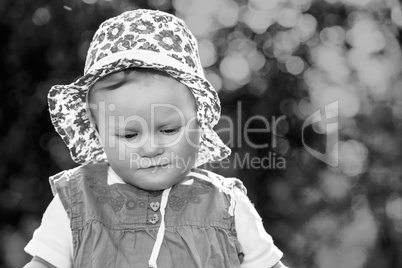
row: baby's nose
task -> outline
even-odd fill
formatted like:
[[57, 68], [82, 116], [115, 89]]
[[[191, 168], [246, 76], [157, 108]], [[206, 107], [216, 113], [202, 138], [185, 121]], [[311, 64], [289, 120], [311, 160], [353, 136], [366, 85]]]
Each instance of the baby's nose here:
[[150, 137], [148, 137], [148, 138], [144, 145], [142, 147], [141, 145], [140, 151], [139, 153], [141, 157], [147, 157], [151, 158], [156, 156], [162, 154], [164, 150], [162, 146], [158, 144], [155, 140]]

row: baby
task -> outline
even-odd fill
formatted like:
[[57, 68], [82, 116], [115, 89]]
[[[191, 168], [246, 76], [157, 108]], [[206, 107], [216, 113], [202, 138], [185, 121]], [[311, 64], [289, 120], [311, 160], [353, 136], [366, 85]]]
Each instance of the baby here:
[[197, 168], [204, 163], [223, 160], [231, 152], [223, 143], [213, 129], [220, 117], [220, 103], [216, 92], [204, 76], [199, 58], [196, 40], [181, 20], [164, 12], [140, 9], [126, 12], [101, 24], [89, 48], [84, 75], [73, 84], [53, 87], [49, 94], [49, 108], [54, 126], [69, 148], [72, 157], [80, 166], [71, 170], [66, 170], [50, 178], [54, 198], [45, 212], [40, 226], [24, 250], [34, 257], [25, 267], [167, 267], [171, 268], [208, 267], [275, 267], [286, 267], [279, 261], [283, 254], [273, 243], [272, 239], [264, 230], [261, 219], [246, 195], [246, 190], [240, 181], [234, 178], [225, 178], [215, 173]]

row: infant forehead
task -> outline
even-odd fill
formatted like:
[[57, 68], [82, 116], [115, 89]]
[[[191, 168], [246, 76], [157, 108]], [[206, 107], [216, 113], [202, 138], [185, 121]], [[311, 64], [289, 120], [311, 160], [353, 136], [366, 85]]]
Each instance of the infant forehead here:
[[154, 112], [156, 107], [161, 114], [164, 110], [171, 113], [174, 110], [179, 113], [190, 114], [195, 114], [197, 109], [197, 101], [192, 92], [188, 87], [164, 72], [151, 69], [136, 68], [128, 69], [108, 75], [96, 82], [88, 94], [89, 105], [98, 106], [104, 103], [103, 107], [112, 112], [116, 109], [116, 115], [120, 111], [128, 112], [134, 114], [142, 112], [146, 109], [152, 108]]
[[135, 81], [140, 82], [145, 82], [153, 80], [158, 78], [163, 77], [168, 79], [172, 77], [166, 73], [155, 69], [134, 67], [111, 73], [99, 79], [91, 88], [90, 92], [94, 92], [95, 90], [102, 89], [107, 89], [112, 90], [131, 82]]

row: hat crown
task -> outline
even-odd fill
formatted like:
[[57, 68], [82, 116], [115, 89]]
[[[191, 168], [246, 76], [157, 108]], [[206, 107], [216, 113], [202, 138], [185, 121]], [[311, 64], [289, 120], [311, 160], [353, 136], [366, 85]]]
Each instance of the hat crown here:
[[178, 61], [188, 68], [185, 68], [203, 77], [203, 71], [198, 53], [198, 48], [196, 39], [191, 33], [182, 20], [174, 16], [164, 12], [152, 10], [137, 9], [132, 11], [125, 12], [120, 15], [107, 20], [101, 24], [94, 36], [89, 48], [86, 60], [84, 73], [87, 74], [93, 65], [102, 59], [122, 51], [151, 51], [155, 53], [160, 53], [170, 57]]

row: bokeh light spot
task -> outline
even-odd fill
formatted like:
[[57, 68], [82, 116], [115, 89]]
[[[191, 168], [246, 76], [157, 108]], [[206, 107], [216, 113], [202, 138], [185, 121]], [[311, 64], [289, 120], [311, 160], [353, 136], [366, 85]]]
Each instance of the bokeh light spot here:
[[346, 34], [346, 38], [349, 43], [355, 48], [367, 53], [370, 53], [378, 51], [384, 48], [386, 42], [384, 37], [382, 33], [378, 29], [377, 23], [367, 18], [360, 18], [355, 21], [353, 26]]
[[339, 115], [346, 117], [354, 117], [359, 112], [360, 106], [358, 95], [354, 93], [350, 88], [336, 87], [328, 87], [321, 90], [316, 90], [312, 92], [312, 97], [317, 105], [320, 107], [324, 107], [330, 103], [333, 103], [334, 101], [338, 101], [339, 107]]
[[350, 5], [359, 6], [365, 6], [370, 3], [371, 0], [343, 0], [343, 2]]
[[291, 56], [286, 62], [286, 68], [288, 71], [290, 73], [294, 75], [298, 75], [302, 73], [304, 69], [304, 62], [300, 57], [296, 56]]
[[300, 10], [292, 8], [283, 8], [281, 9], [280, 9], [278, 14], [277, 17], [277, 21], [281, 26], [290, 28], [295, 26], [298, 24], [301, 17], [301, 15]]
[[299, 38], [303, 41], [307, 41], [315, 32], [317, 25], [317, 21], [313, 15], [309, 14], [303, 14], [299, 22], [295, 28], [295, 31], [296, 29], [299, 36]]
[[253, 71], [257, 71], [261, 69], [264, 65], [266, 62], [265, 56], [260, 52], [255, 50], [253, 50], [247, 55], [247, 59], [250, 69]]
[[356, 176], [364, 172], [366, 168], [366, 162], [368, 154], [368, 150], [366, 146], [362, 143], [356, 140], [347, 140], [349, 141], [340, 142], [339, 149], [339, 159], [340, 165], [344, 173], [349, 176]]
[[199, 52], [201, 60], [202, 65], [204, 68], [212, 65], [216, 62], [217, 58], [215, 47], [213, 43], [209, 40], [204, 39], [199, 42]]
[[205, 15], [193, 14], [190, 16], [186, 17], [185, 21], [188, 27], [193, 34], [198, 37], [201, 36], [207, 35], [209, 33], [213, 30], [213, 19], [209, 16], [211, 15]]
[[46, 24], [50, 21], [51, 17], [51, 15], [48, 9], [46, 8], [39, 8], [35, 10], [35, 11], [32, 18], [33, 23], [38, 26], [42, 26]]
[[165, 11], [171, 8], [171, 1], [169, 0], [147, 0], [147, 3], [152, 7], [159, 10], [163, 10]]
[[396, 6], [392, 8], [391, 15], [392, 21], [400, 27], [402, 27], [402, 11], [400, 6]]
[[224, 4], [222, 4], [218, 11], [217, 17], [216, 18], [221, 25], [225, 27], [232, 27], [237, 24], [238, 20], [239, 7], [237, 3], [233, 1], [224, 1]]
[[402, 199], [401, 197], [397, 195], [393, 195], [388, 198], [386, 205], [386, 212], [388, 216], [388, 217], [399, 220], [402, 220]]
[[98, 0], [83, 0], [84, 3], [89, 4], [93, 4], [97, 3]]
[[206, 78], [212, 85], [217, 91], [221, 90], [222, 86], [222, 80], [220, 76], [214, 72], [209, 70], [207, 70], [205, 74]]
[[281, 155], [285, 155], [289, 152], [290, 146], [290, 145], [289, 141], [285, 138], [279, 138], [276, 140], [276, 144], [274, 148], [273, 149]]
[[332, 81], [339, 84], [340, 83], [346, 82], [350, 74], [350, 70], [347, 64], [347, 59], [346, 61], [345, 53], [341, 47], [332, 45], [324, 45], [320, 46], [317, 46], [313, 55], [313, 57], [319, 69], [324, 70]]
[[233, 54], [226, 56], [222, 61], [220, 65], [220, 70], [223, 76], [224, 76], [237, 84], [245, 84], [249, 81], [250, 69], [248, 63], [244, 57], [239, 54], [237, 54], [233, 53]]
[[348, 195], [349, 191], [353, 185], [352, 180], [343, 174], [340, 174], [327, 170], [320, 174], [320, 187], [324, 193], [323, 196], [330, 201], [336, 201], [344, 198]]
[[260, 34], [266, 32], [266, 31], [270, 25], [274, 23], [274, 18], [272, 14], [265, 11], [264, 11], [247, 10], [244, 15], [244, 18], [243, 18], [245, 22], [255, 33]]
[[268, 0], [270, 1], [262, 0], [250, 0], [249, 3], [253, 8], [257, 9], [266, 10], [268, 11], [276, 8], [282, 0]]
[[323, 29], [320, 33], [320, 37], [321, 41], [325, 44], [329, 44], [340, 45], [344, 43], [345, 39], [345, 32], [342, 27], [338, 26], [333, 26], [335, 27], [328, 27]]

